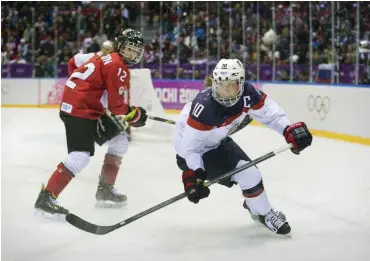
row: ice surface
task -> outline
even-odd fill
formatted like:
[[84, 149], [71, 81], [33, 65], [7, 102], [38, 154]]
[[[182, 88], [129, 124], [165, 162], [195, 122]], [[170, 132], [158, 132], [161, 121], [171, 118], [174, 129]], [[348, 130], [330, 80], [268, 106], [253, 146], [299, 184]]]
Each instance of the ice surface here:
[[[165, 261], [278, 260], [290, 261], [336, 260], [370, 260], [370, 147], [320, 138], [315, 138], [311, 147], [298, 156], [288, 151], [259, 165], [263, 173], [265, 187], [273, 206], [285, 213], [292, 227], [292, 239], [272, 235], [260, 225], [253, 222], [242, 206], [242, 197], [238, 187], [228, 188], [217, 185], [212, 186], [210, 197], [196, 205], [183, 200], [165, 208], [104, 236], [88, 234], [62, 222], [46, 221], [35, 215], [33, 207], [42, 182], [46, 182], [58, 163], [66, 157], [64, 126], [58, 116], [58, 109], [2, 109], [2, 160], [1, 170], [2, 226], [2, 260], [13, 261], [63, 261], [86, 260], [90, 261], [157, 260]], [[171, 143], [157, 140], [142, 139], [138, 136], [130, 145], [129, 152], [124, 158], [116, 187], [128, 196], [128, 206], [122, 209], [95, 209], [94, 204], [98, 177], [106, 147], [96, 147], [96, 154], [91, 160], [89, 166], [72, 181], [59, 198], [62, 204], [72, 212], [90, 221], [102, 224], [116, 223], [182, 192], [181, 174], [176, 165], [174, 151]], [[271, 130], [252, 126], [233, 136], [251, 158], [255, 158], [285, 144], [284, 140]]]

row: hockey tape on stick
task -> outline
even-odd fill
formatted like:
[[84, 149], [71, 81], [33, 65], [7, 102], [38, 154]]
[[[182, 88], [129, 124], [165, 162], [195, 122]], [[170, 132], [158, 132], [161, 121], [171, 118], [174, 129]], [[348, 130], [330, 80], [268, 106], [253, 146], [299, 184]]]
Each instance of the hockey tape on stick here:
[[[176, 121], [171, 120], [162, 118], [160, 117], [153, 116], [147, 115], [147, 118], [151, 120], [167, 123], [172, 124], [174, 124], [172, 125], [176, 124]], [[106, 111], [107, 115], [113, 119], [119, 124], [118, 121], [112, 113], [107, 108]]]
[[[103, 235], [111, 232], [126, 225], [143, 217], [160, 209], [177, 201], [186, 197], [186, 193], [182, 193], [174, 197], [163, 202], [135, 215], [120, 222], [116, 224], [107, 226], [102, 226], [91, 223], [83, 219], [76, 215], [71, 213], [67, 214], [66, 218], [67, 222], [76, 227], [84, 231], [94, 234], [99, 235]], [[279, 148], [264, 155], [250, 162], [220, 176], [217, 178], [205, 183], [205, 186], [210, 186], [239, 172], [249, 168], [270, 158], [276, 156], [276, 155], [293, 147], [294, 145], [290, 144], [283, 147]]]

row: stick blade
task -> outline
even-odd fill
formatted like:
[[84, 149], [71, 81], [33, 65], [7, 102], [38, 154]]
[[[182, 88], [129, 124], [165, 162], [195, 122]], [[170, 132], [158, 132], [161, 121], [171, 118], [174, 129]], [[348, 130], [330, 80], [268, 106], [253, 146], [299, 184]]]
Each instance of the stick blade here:
[[71, 213], [70, 213], [66, 215], [66, 221], [73, 226], [86, 232], [91, 233], [97, 235], [103, 235], [108, 233], [114, 230], [115, 229], [111, 226], [101, 226], [93, 224]]

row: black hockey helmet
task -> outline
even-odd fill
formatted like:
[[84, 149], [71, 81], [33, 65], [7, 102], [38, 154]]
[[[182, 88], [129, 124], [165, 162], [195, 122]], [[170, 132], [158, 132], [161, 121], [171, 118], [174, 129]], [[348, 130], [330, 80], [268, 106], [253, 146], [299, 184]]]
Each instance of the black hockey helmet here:
[[122, 33], [118, 35], [115, 39], [116, 50], [118, 53], [126, 63], [126, 64], [131, 65], [136, 64], [140, 62], [143, 56], [144, 52], [144, 43], [143, 38], [141, 33], [135, 30], [131, 29], [127, 29], [122, 32]]

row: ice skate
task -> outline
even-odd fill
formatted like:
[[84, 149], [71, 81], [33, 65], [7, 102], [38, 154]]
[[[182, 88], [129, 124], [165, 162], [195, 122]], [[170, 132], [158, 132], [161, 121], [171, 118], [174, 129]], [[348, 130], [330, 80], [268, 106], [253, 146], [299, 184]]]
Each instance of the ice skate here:
[[45, 190], [45, 186], [42, 183], [42, 187], [38, 197], [35, 203], [35, 205], [36, 213], [44, 217], [49, 218], [63, 219], [64, 220], [66, 215], [70, 212], [69, 211], [61, 206], [58, 202], [56, 197], [51, 193]]
[[291, 232], [291, 227], [287, 221], [285, 216], [282, 212], [271, 209], [266, 215], [260, 215], [252, 214], [245, 200], [243, 203], [243, 207], [248, 210], [251, 215], [252, 219], [259, 222], [264, 225], [271, 231], [277, 234], [281, 235], [285, 235], [289, 236], [290, 230]]
[[113, 185], [111, 185], [99, 183], [98, 188], [96, 194], [96, 207], [103, 208], [119, 208], [125, 206], [127, 202], [127, 197], [116, 190]]
[[288, 235], [292, 229], [287, 221], [285, 216], [282, 212], [271, 209], [270, 212], [265, 215], [266, 216], [259, 215], [259, 221], [263, 224], [273, 232], [280, 235]]

